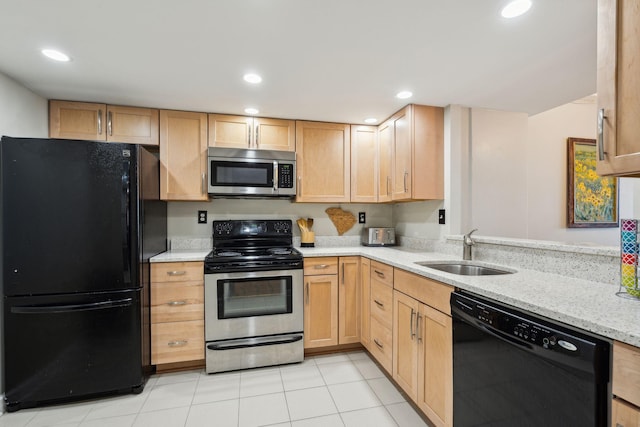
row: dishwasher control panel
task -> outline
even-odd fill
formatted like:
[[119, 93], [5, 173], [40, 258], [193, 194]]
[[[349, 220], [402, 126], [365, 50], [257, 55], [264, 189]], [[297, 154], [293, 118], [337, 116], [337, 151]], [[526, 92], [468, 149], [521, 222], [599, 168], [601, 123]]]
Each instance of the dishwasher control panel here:
[[486, 331], [503, 339], [518, 342], [531, 349], [537, 348], [541, 351], [550, 350], [568, 355], [581, 356], [590, 350], [584, 339], [572, 331], [564, 328], [559, 325], [553, 325], [543, 319], [537, 319], [532, 316], [511, 309], [479, 298], [469, 298], [464, 295], [454, 294], [451, 299], [452, 309], [462, 313], [464, 317], [480, 326]]

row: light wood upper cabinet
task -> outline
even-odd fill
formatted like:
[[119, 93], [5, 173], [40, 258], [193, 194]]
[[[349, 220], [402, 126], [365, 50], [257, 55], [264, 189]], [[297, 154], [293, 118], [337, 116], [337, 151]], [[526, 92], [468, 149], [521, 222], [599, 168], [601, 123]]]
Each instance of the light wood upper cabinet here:
[[160, 115], [160, 188], [162, 200], [208, 200], [207, 185], [207, 117], [206, 113], [200, 113], [166, 110], [161, 110]]
[[372, 126], [361, 126], [351, 125], [351, 202], [364, 203], [374, 203], [378, 201], [377, 195], [378, 165], [377, 128]]
[[361, 295], [360, 272], [360, 257], [356, 256], [339, 258], [339, 293], [338, 297], [339, 309], [339, 331], [338, 344], [356, 343], [360, 342], [360, 325]]
[[377, 202], [388, 202], [392, 201], [392, 192], [391, 188], [392, 176], [393, 150], [394, 130], [394, 121], [389, 120], [379, 126], [378, 131], [378, 182], [377, 187], [378, 195]]
[[345, 124], [298, 121], [296, 125], [296, 143], [298, 186], [297, 202], [322, 202], [335, 203], [350, 202], [350, 176], [351, 172], [350, 159], [350, 126]]
[[598, 0], [597, 55], [597, 96], [598, 112], [597, 173], [601, 175], [640, 176], [640, 126], [638, 120], [640, 116], [640, 99], [638, 95], [640, 88], [640, 3], [636, 0]]
[[130, 143], [148, 145], [159, 145], [159, 112], [155, 109], [141, 108], [89, 103], [51, 100], [49, 104], [49, 137], [56, 138], [79, 139], [112, 142]]
[[[401, 201], [439, 199], [444, 198], [444, 110], [439, 107], [435, 107], [419, 105], [408, 105], [379, 126], [380, 167], [378, 189], [379, 193], [378, 201]], [[382, 163], [384, 158], [389, 158], [388, 151], [391, 151], [391, 171]]]
[[284, 151], [295, 151], [295, 121], [286, 120], [215, 114], [208, 114], [209, 126], [209, 147], [218, 147], [256, 149], [264, 149]]

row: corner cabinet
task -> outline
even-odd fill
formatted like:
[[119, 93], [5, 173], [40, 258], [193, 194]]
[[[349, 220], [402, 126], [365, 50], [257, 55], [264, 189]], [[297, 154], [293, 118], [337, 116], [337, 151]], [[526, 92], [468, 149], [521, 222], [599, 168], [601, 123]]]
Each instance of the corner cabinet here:
[[80, 102], [51, 100], [49, 104], [49, 137], [54, 138], [61, 138], [138, 144], [155, 146], [159, 146], [159, 113], [157, 109], [153, 109]]
[[344, 124], [301, 121], [296, 121], [297, 180], [298, 178], [296, 202], [350, 203], [351, 168], [350, 125]]
[[160, 110], [160, 188], [162, 200], [199, 201], [208, 201], [207, 168], [207, 114], [201, 113], [167, 110]]
[[[378, 185], [378, 202], [440, 199], [444, 199], [444, 110], [439, 107], [435, 107], [411, 104], [401, 110], [379, 126], [379, 157], [380, 161]], [[391, 159], [390, 164], [382, 162], [389, 158]]]
[[328, 257], [306, 258], [304, 262], [304, 332], [305, 348], [315, 348], [360, 342], [360, 306], [361, 302], [360, 273], [360, 256], [351, 257]]
[[363, 126], [351, 125], [351, 203], [374, 203], [378, 202], [377, 191], [378, 161], [377, 148], [377, 128], [372, 126]]
[[598, 115], [597, 163], [596, 168], [598, 175], [631, 176], [640, 176], [640, 126], [637, 121], [640, 116], [640, 99], [637, 95], [640, 90], [640, 34], [638, 29], [640, 25], [640, 4], [635, 0], [598, 0], [597, 55], [597, 93]]
[[208, 146], [213, 147], [219, 147], [253, 149], [263, 149], [283, 151], [295, 151], [295, 121], [287, 120], [216, 114], [208, 114], [209, 136]]

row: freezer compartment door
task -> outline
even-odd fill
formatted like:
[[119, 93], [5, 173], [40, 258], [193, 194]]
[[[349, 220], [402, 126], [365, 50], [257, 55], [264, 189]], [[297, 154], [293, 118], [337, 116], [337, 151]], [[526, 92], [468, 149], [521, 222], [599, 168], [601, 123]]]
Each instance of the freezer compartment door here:
[[1, 144], [2, 240], [2, 265], [4, 296], [15, 296], [123, 290], [138, 287], [137, 256], [138, 205], [137, 176], [137, 146], [126, 144], [110, 144], [82, 141], [26, 139], [4, 137]]
[[60, 400], [72, 400], [96, 394], [120, 391], [141, 391], [144, 384], [144, 377], [142, 368], [140, 291], [124, 291], [119, 292], [48, 297], [24, 297], [4, 298], [5, 372], [5, 398], [8, 412]]

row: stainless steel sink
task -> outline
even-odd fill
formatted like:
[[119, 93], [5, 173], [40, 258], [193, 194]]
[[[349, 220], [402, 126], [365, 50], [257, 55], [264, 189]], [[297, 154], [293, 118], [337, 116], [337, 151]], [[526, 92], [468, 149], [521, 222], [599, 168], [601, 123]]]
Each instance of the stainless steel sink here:
[[515, 273], [515, 270], [508, 270], [491, 266], [484, 265], [466, 261], [424, 261], [422, 262], [415, 262], [415, 264], [445, 272], [459, 275], [470, 276], [498, 275]]

